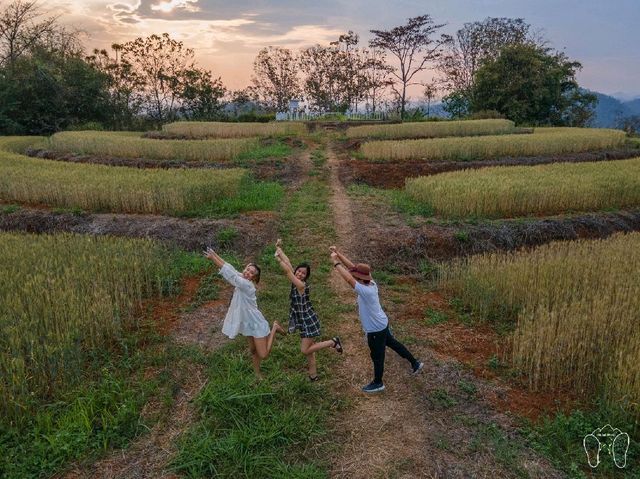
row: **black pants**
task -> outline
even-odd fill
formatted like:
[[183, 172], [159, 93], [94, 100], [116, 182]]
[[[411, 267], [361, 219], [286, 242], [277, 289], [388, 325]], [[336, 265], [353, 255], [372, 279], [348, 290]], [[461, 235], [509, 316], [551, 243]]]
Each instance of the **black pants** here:
[[374, 366], [374, 383], [382, 383], [384, 368], [385, 353], [386, 347], [390, 348], [403, 358], [407, 360], [414, 366], [417, 361], [402, 343], [395, 339], [388, 326], [384, 330], [367, 334], [367, 340], [370, 351], [371, 358]]

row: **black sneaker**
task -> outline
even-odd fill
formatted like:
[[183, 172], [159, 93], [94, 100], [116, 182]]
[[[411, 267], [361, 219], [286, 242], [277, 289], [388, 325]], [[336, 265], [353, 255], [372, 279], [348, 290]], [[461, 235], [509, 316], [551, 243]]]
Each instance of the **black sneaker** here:
[[362, 386], [362, 391], [366, 393], [374, 393], [384, 391], [385, 387], [383, 383], [378, 383], [372, 382], [367, 385], [363, 387]]
[[412, 366], [412, 374], [416, 375], [417, 374], [423, 369], [425, 363], [418, 361]]

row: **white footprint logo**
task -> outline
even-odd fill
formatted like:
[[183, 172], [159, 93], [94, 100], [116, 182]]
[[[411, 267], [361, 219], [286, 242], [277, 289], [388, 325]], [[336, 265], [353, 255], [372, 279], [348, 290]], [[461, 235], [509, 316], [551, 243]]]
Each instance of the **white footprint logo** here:
[[614, 427], [608, 424], [603, 427], [595, 430], [591, 433], [586, 435], [583, 440], [583, 445], [590, 467], [595, 468], [600, 464], [601, 460], [600, 453], [611, 455], [617, 468], [626, 468], [627, 454], [630, 443], [630, 439], [629, 435]]

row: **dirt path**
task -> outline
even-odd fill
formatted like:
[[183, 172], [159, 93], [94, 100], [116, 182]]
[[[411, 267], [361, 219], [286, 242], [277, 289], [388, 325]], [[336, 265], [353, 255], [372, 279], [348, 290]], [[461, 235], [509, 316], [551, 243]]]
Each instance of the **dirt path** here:
[[[563, 477], [534, 453], [523, 445], [511, 418], [494, 410], [481, 399], [483, 392], [496, 386], [475, 377], [452, 358], [443, 359], [424, 343], [414, 343], [400, 332], [408, 329], [411, 318], [393, 316], [393, 307], [389, 318], [401, 340], [405, 340], [410, 350], [425, 363], [425, 370], [417, 376], [411, 376], [407, 362], [388, 349], [385, 367], [385, 392], [366, 397], [359, 388], [371, 380], [372, 368], [368, 350], [356, 313], [351, 314], [340, 322], [340, 331], [346, 350], [345, 360], [338, 366], [336, 386], [340, 395], [347, 396], [350, 406], [337, 420], [336, 436], [338, 444], [332, 462], [332, 478], [457, 478], [480, 477], [506, 478], [517, 477], [552, 478]], [[327, 158], [330, 171], [331, 202], [339, 246], [355, 261], [358, 256], [357, 230], [363, 226], [354, 218], [350, 200], [339, 177], [339, 159], [330, 147]], [[355, 300], [352, 289], [334, 272], [330, 281], [341, 302], [352, 304]], [[381, 286], [381, 299], [385, 305], [385, 288]]]
[[[194, 365], [186, 370], [175, 367], [168, 372], [176, 379], [177, 386], [171, 410], [164, 414], [164, 419], [151, 428], [149, 432], [133, 442], [128, 449], [114, 451], [106, 457], [90, 465], [77, 467], [62, 477], [68, 479], [166, 479], [179, 477], [167, 470], [170, 461], [176, 451], [176, 440], [189, 426], [194, 418], [195, 411], [192, 401], [206, 383], [206, 373], [200, 365]], [[222, 290], [220, 298], [205, 304], [190, 312], [178, 313], [182, 307], [190, 302], [197, 288], [198, 282], [191, 281], [186, 284], [186, 291], [179, 298], [167, 299], [154, 307], [154, 318], [160, 323], [168, 323], [171, 330], [171, 341], [183, 345], [196, 345], [208, 353], [226, 344], [227, 338], [220, 333], [231, 293], [228, 288]], [[161, 407], [158, 403], [159, 399], [155, 398], [146, 405], [142, 415], [149, 415], [150, 411]]]

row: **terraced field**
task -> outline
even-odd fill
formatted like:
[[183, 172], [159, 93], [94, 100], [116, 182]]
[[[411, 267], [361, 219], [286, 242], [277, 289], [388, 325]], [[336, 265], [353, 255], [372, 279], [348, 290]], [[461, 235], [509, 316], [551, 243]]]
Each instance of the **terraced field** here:
[[[518, 130], [508, 121], [469, 121], [370, 126], [308, 133], [304, 124], [175, 123], [151, 133], [63, 132], [49, 139], [14, 137], [0, 139], [0, 230], [0, 267], [15, 272], [0, 279], [0, 394], [3, 398], [0, 434], [0, 477], [350, 477], [588, 477], [590, 470], [581, 444], [585, 435], [609, 422], [630, 434], [627, 469], [603, 463], [598, 472], [629, 478], [638, 476], [639, 373], [633, 362], [639, 351], [637, 330], [640, 211], [640, 156], [621, 131], [568, 129]], [[310, 261], [313, 301], [322, 322], [322, 339], [340, 335], [346, 352], [340, 356], [330, 349], [317, 354], [320, 381], [310, 382], [297, 335], [279, 338], [263, 369], [265, 378], [256, 382], [244, 340], [227, 341], [220, 331], [232, 292], [198, 252], [211, 245], [236, 267], [253, 260], [262, 266], [258, 305], [270, 322], [288, 317], [290, 285], [273, 258], [275, 238], [281, 237], [292, 261]], [[356, 261], [370, 262], [395, 334], [426, 364], [422, 374], [411, 377], [405, 363], [388, 353], [384, 394], [365, 398], [359, 388], [370, 379], [371, 363], [353, 304], [353, 291], [333, 273], [327, 251], [334, 243]], [[355, 165], [366, 164], [385, 189], [361, 184]], [[478, 169], [445, 172], [463, 163]], [[425, 173], [413, 164], [441, 165]], [[361, 140], [405, 137], [399, 142]]]

